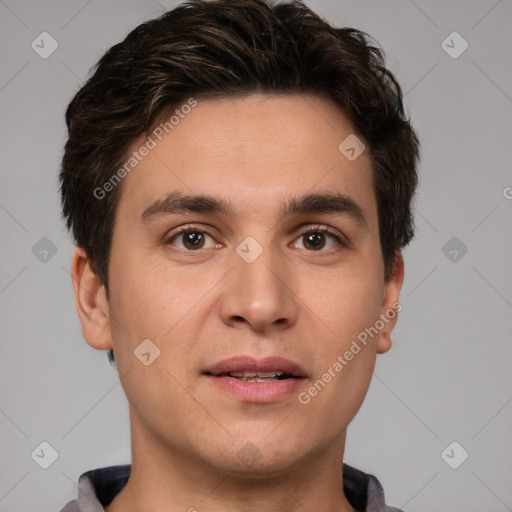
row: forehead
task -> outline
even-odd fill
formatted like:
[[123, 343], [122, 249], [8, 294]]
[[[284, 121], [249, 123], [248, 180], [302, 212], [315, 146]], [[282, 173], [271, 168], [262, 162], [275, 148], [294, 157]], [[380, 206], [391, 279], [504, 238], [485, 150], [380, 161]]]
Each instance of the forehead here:
[[[364, 203], [373, 200], [373, 192], [370, 160], [366, 151], [352, 161], [340, 150], [340, 144], [354, 136], [354, 129], [350, 122], [332, 102], [315, 96], [282, 95], [274, 96], [255, 94], [244, 98], [196, 100], [195, 107], [182, 109], [178, 106], [167, 118], [167, 124], [158, 136], [150, 133], [152, 147], [123, 180], [119, 208], [123, 214], [140, 215], [154, 202], [177, 190], [185, 194], [205, 194], [228, 198], [232, 204], [238, 203], [240, 216], [252, 209], [252, 213], [275, 205], [276, 213], [284, 211], [281, 198], [303, 195], [316, 189], [337, 191], [353, 197]], [[147, 142], [146, 137], [141, 137], [132, 145], [130, 153], [139, 151]]]

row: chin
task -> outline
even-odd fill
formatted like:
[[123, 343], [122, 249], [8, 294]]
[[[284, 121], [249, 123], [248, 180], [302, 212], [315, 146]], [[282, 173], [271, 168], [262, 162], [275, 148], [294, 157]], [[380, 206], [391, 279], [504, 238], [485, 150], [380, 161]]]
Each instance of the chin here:
[[282, 440], [275, 440], [270, 442], [263, 437], [260, 431], [259, 435], [251, 436], [246, 433], [244, 437], [232, 442], [227, 446], [217, 447], [216, 453], [210, 453], [208, 457], [210, 465], [215, 466], [217, 470], [233, 477], [260, 479], [281, 475], [289, 470], [307, 455], [303, 453], [304, 443], [297, 445], [284, 445]]
[[272, 478], [279, 476], [288, 472], [293, 466], [296, 461], [288, 457], [263, 455], [259, 460], [255, 460], [247, 459], [241, 462], [236, 454], [229, 460], [219, 461], [217, 468], [219, 471], [234, 478], [240, 478], [245, 480], [250, 479], [258, 480]]

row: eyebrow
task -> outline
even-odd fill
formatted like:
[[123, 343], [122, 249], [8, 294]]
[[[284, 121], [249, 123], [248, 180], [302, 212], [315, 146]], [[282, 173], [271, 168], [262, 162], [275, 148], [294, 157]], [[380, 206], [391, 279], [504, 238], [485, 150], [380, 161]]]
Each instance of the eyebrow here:
[[[280, 213], [283, 218], [299, 214], [326, 214], [347, 216], [356, 222], [361, 228], [369, 229], [362, 209], [350, 196], [340, 193], [324, 192], [322, 193], [312, 193], [297, 197], [287, 198], [281, 206]], [[206, 194], [194, 195], [184, 195], [178, 191], [172, 191], [164, 198], [153, 202], [140, 216], [140, 222], [147, 223], [158, 217], [189, 212], [216, 214], [232, 218], [236, 217], [236, 210], [232, 203], [226, 199]]]

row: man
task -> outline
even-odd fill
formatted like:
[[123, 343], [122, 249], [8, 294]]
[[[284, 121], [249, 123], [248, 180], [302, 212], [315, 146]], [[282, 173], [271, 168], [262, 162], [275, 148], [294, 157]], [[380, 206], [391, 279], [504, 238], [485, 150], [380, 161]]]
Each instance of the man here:
[[140, 25], [102, 57], [94, 73], [69, 105], [66, 116], [69, 134], [60, 174], [63, 212], [77, 245], [71, 265], [75, 298], [85, 340], [95, 349], [109, 350], [129, 402], [133, 463], [90, 471], [80, 477], [78, 499], [67, 504], [62, 511], [254, 511], [398, 511], [386, 505], [379, 479], [343, 463], [347, 427], [363, 403], [377, 356], [391, 349], [391, 332], [397, 320], [404, 267], [401, 250], [413, 236], [411, 203], [417, 183], [418, 138], [404, 114], [400, 87], [385, 66], [381, 51], [370, 44], [369, 37], [357, 30], [333, 28], [299, 2], [270, 6], [262, 0], [198, 0], [184, 4], [156, 19]]

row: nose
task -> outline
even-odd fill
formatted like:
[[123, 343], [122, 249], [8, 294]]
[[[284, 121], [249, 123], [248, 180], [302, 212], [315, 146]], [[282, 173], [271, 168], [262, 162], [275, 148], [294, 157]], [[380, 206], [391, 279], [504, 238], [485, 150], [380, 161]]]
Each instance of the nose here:
[[287, 329], [297, 322], [299, 301], [295, 291], [297, 287], [292, 271], [287, 265], [286, 261], [268, 245], [255, 260], [250, 263], [234, 252], [233, 257], [234, 268], [229, 272], [224, 283], [220, 309], [223, 322], [231, 327], [241, 327], [246, 323], [256, 332], [269, 334], [271, 331]]

